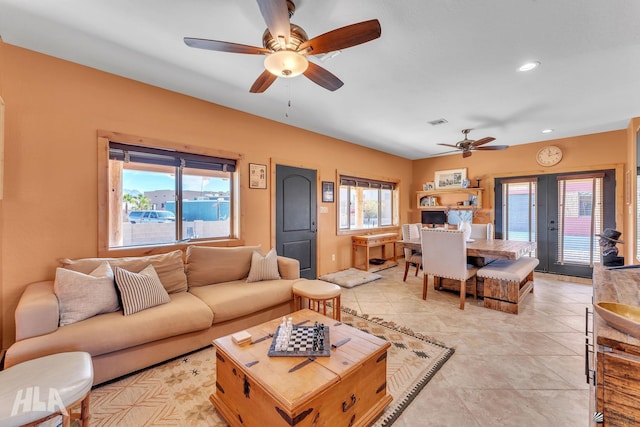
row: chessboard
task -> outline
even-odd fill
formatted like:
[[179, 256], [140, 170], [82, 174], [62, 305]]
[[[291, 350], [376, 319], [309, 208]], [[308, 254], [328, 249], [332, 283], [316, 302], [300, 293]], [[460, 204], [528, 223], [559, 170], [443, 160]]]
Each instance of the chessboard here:
[[268, 352], [268, 356], [289, 356], [294, 357], [301, 356], [310, 357], [315, 356], [319, 357], [326, 356], [330, 356], [330, 349], [331, 349], [328, 326], [321, 325], [320, 327], [316, 326], [293, 326], [285, 350], [276, 350], [276, 346], [277, 338], [283, 327], [279, 326], [275, 334]]

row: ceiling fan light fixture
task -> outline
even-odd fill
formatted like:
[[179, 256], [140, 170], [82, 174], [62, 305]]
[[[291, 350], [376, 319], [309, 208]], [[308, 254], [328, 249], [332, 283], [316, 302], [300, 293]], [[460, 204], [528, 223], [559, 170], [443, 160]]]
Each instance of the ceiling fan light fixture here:
[[541, 65], [541, 62], [537, 61], [531, 61], [533, 62], [528, 62], [524, 64], [518, 68], [518, 71], [523, 72], [531, 71]]
[[275, 76], [289, 78], [297, 76], [305, 72], [308, 66], [308, 61], [306, 57], [300, 54], [290, 50], [280, 50], [267, 55], [264, 61], [265, 68]]

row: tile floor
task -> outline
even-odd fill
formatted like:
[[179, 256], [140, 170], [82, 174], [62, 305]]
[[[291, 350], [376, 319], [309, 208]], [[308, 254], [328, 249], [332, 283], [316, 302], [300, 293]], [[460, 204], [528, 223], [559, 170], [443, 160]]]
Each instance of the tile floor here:
[[406, 283], [402, 281], [404, 265], [400, 260], [400, 266], [381, 271], [382, 279], [342, 291], [342, 305], [368, 315], [375, 315], [432, 337], [455, 349], [455, 353], [396, 422], [393, 426], [455, 426], [474, 427], [543, 426], [584, 427], [589, 425], [589, 387], [584, 376], [585, 308], [591, 305], [592, 288], [589, 280], [535, 273], [535, 292], [528, 296], [518, 316], [483, 308], [481, 300], [468, 295], [465, 310], [459, 310], [459, 293], [435, 291], [431, 281], [427, 301], [422, 300], [422, 272], [414, 278], [412, 268]]

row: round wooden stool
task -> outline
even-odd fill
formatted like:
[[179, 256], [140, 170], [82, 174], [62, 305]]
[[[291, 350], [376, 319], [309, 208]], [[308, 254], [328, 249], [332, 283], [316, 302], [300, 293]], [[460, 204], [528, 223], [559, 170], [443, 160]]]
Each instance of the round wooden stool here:
[[65, 352], [42, 357], [18, 364], [0, 372], [0, 425], [35, 426], [47, 420], [57, 416], [62, 416], [62, 426], [66, 427], [70, 426], [71, 409], [80, 404], [81, 410], [79, 420], [82, 426], [88, 426], [90, 417], [89, 410], [89, 404], [91, 388], [93, 381], [93, 368], [90, 353], [83, 352]]
[[[302, 308], [302, 299], [305, 298], [308, 300], [308, 308], [326, 315], [327, 302], [331, 300], [332, 313], [332, 317], [337, 320], [341, 318], [340, 314], [341, 310], [340, 302], [341, 288], [337, 285], [320, 280], [299, 280], [293, 284], [294, 310], [296, 311]], [[322, 311], [319, 310], [322, 304]]]

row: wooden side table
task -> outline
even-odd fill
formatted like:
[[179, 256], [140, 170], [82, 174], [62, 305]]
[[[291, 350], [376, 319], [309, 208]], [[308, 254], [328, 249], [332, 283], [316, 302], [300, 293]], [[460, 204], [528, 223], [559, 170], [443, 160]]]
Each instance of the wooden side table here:
[[[376, 271], [388, 268], [397, 265], [395, 249], [395, 243], [398, 239], [397, 233], [383, 233], [381, 234], [364, 235], [352, 236], [352, 263], [353, 267], [366, 271]], [[370, 256], [370, 247], [381, 247], [382, 255], [381, 255], [385, 262], [384, 264], [372, 266], [369, 264]], [[358, 263], [358, 248], [361, 247], [365, 249], [365, 256], [363, 265]], [[386, 245], [391, 244], [393, 248], [393, 255], [388, 257], [386, 251]]]

